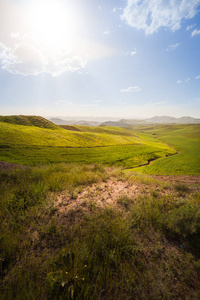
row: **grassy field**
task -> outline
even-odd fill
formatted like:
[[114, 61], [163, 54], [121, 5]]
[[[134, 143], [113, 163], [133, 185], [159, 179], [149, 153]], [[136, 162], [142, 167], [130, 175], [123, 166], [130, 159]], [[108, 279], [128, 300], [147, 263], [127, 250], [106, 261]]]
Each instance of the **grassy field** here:
[[136, 169], [140, 172], [148, 174], [165, 174], [169, 175], [176, 174], [196, 174], [200, 174], [200, 124], [196, 125], [165, 125], [159, 126], [159, 125], [146, 128], [138, 128], [139, 132], [143, 131], [142, 132], [146, 134], [151, 134], [157, 137], [161, 141], [171, 146], [178, 151], [178, 155], [171, 156], [166, 158], [162, 158], [157, 160], [150, 165], [144, 168]]
[[29, 299], [108, 300], [200, 299], [200, 188], [199, 149], [200, 125], [145, 126], [130, 128], [74, 126], [59, 127], [42, 118], [20, 116], [0, 119], [0, 299], [23, 300]]
[[177, 181], [173, 182], [125, 173], [120, 169], [97, 166], [82, 166], [73, 164], [45, 167], [14, 169], [8, 169], [0, 171], [0, 279], [0, 299], [101, 299], [200, 299], [200, 200], [199, 185], [195, 182], [189, 184]]
[[13, 124], [6, 122], [0, 122], [0, 160], [32, 166], [43, 165], [51, 163], [72, 162], [89, 164], [98, 163], [120, 166], [127, 168], [139, 166], [146, 163], [150, 160], [154, 159], [175, 153], [176, 151], [149, 134], [148, 137], [140, 137], [137, 133], [132, 130], [112, 127], [95, 127], [81, 126], [71, 127], [77, 130], [67, 130], [57, 126], [51, 127], [51, 122], [48, 129], [43, 126], [41, 128], [38, 121], [37, 126]]

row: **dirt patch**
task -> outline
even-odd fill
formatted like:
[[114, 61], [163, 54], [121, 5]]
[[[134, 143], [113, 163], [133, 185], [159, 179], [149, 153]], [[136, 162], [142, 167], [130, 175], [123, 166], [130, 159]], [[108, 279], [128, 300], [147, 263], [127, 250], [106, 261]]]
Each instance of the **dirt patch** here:
[[140, 189], [139, 185], [130, 183], [128, 181], [124, 182], [123, 181], [119, 181], [113, 178], [112, 178], [104, 182], [94, 184], [85, 188], [79, 193], [73, 197], [68, 192], [60, 194], [54, 201], [54, 207], [57, 211], [58, 214], [68, 214], [69, 211], [80, 208], [84, 211], [88, 211], [93, 206], [104, 208], [107, 206], [117, 206], [118, 199], [121, 197], [135, 198], [139, 194]]
[[200, 175], [176, 175], [172, 176], [168, 175], [170, 176], [164, 175], [166, 176], [158, 175], [156, 176], [152, 176], [152, 177], [157, 179], [160, 180], [164, 181], [171, 182], [175, 183], [180, 182], [188, 184], [199, 184], [200, 186]]
[[[174, 192], [174, 196], [176, 196], [174, 188], [175, 184], [180, 182], [185, 183], [190, 187], [190, 192], [196, 191], [200, 189], [200, 176], [193, 176], [186, 175], [182, 176], [152, 176], [150, 177], [157, 180], [149, 185], [141, 182], [133, 181], [122, 181], [115, 178], [111, 178], [104, 182], [96, 183], [90, 186], [85, 187], [84, 189], [71, 192], [66, 191], [57, 196], [54, 201], [54, 208], [58, 217], [62, 218], [73, 214], [77, 217], [84, 212], [88, 212], [95, 208], [105, 208], [110, 206], [115, 208], [120, 209], [120, 204], [127, 199], [131, 199], [131, 201], [135, 201], [139, 195], [144, 195], [151, 196], [156, 193], [161, 195], [159, 196], [168, 195]], [[167, 189], [163, 188], [162, 182], [166, 183], [166, 182], [170, 183]]]
[[0, 171], [9, 170], [10, 170], [18, 168], [26, 168], [26, 166], [18, 164], [11, 163], [5, 162], [0, 161]]

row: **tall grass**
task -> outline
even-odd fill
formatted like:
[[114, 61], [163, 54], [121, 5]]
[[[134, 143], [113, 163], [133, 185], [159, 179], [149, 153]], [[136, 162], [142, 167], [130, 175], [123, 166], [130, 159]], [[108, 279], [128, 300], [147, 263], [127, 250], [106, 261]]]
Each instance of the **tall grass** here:
[[[106, 169], [101, 166], [82, 166], [62, 164], [38, 168], [27, 168], [20, 170], [5, 171], [0, 173], [1, 183], [0, 210], [0, 253], [1, 299], [200, 299], [200, 263], [199, 259], [200, 215], [200, 205], [199, 192], [186, 184], [164, 185], [158, 181], [133, 178], [126, 178], [141, 187], [141, 191], [137, 196], [129, 197], [122, 194], [117, 200], [115, 205], [103, 207], [99, 206], [95, 198], [86, 198], [84, 202], [77, 202], [73, 192], [83, 189], [88, 185], [105, 181], [112, 175], [119, 181], [122, 177], [122, 170]], [[66, 193], [71, 202], [54, 206], [55, 200]], [[98, 189], [98, 193], [103, 193], [102, 189]]]
[[91, 167], [74, 165], [70, 164], [71, 165], [61, 165], [39, 168], [27, 168], [8, 171], [2, 171], [0, 174], [0, 235], [0, 276], [2, 277], [6, 276], [9, 268], [15, 265], [21, 255], [32, 242], [29, 236], [40, 221], [46, 214], [51, 216], [53, 212], [51, 205], [51, 198], [54, 193], [67, 189], [72, 192], [78, 186], [85, 186], [104, 179], [108, 176], [103, 168], [98, 166]]

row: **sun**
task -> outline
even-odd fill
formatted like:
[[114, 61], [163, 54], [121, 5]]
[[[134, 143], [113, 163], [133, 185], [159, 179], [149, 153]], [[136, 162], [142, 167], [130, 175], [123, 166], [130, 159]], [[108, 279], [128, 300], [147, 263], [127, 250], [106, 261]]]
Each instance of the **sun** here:
[[71, 6], [60, 0], [35, 0], [31, 6], [29, 12], [28, 16], [31, 30], [34, 35], [40, 43], [46, 45], [47, 47], [51, 47], [55, 46], [59, 47], [63, 45], [68, 43], [72, 43], [72, 41], [76, 40], [79, 33], [80, 19], [77, 15], [77, 11], [73, 10]]

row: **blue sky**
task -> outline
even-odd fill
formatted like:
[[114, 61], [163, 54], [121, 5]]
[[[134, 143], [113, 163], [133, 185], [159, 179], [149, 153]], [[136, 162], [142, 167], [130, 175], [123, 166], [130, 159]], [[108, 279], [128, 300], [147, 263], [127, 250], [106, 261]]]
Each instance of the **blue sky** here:
[[0, 2], [0, 115], [23, 114], [49, 116], [89, 116], [98, 117], [103, 116], [121, 118], [142, 118], [157, 115], [168, 115], [179, 117], [187, 115], [200, 118], [200, 0], [72, 0], [5, 0]]

